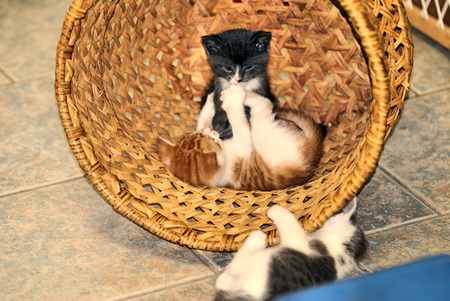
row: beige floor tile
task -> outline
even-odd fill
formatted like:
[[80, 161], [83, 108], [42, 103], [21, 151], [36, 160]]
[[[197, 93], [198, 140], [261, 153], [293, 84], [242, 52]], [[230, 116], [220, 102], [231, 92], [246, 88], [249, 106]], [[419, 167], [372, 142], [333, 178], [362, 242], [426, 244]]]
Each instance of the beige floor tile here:
[[0, 65], [3, 69], [7, 70], [9, 74], [17, 80], [21, 80], [39, 75], [50, 71], [54, 71], [55, 64], [56, 48], [61, 31], [65, 13], [72, 1], [70, 0], [48, 0], [44, 1], [36, 0], [25, 0], [23, 1], [0, 1], [0, 47]]
[[370, 253], [368, 258], [364, 263], [370, 270], [377, 270], [397, 265], [425, 257], [438, 254], [450, 254], [450, 219], [448, 215], [443, 217], [436, 218], [401, 227], [384, 232], [368, 235], [370, 246]]
[[198, 259], [191, 250], [168, 242], [154, 236], [116, 213], [112, 209], [85, 180], [81, 179], [58, 185], [6, 197], [0, 199], [0, 290], [3, 300], [97, 300], [169, 285], [174, 282], [186, 281], [214, 275], [212, 271]]
[[0, 139], [1, 143], [0, 152], [0, 195], [33, 188], [42, 185], [82, 176], [83, 174], [77, 163], [69, 146], [60, 121], [53, 89], [53, 78], [45, 78], [27, 82], [0, 87]]

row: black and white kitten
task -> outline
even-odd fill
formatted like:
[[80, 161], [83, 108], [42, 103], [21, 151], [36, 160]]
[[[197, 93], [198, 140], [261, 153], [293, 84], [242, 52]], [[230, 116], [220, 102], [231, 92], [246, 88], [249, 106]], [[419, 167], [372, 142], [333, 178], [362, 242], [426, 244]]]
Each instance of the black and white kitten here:
[[261, 231], [252, 232], [248, 237], [231, 262], [218, 277], [216, 283], [217, 292], [215, 301], [232, 300], [247, 301], [269, 300], [286, 293], [334, 280], [344, 277], [355, 268], [367, 252], [367, 242], [363, 233], [356, 223], [356, 197], [340, 212], [330, 218], [321, 229], [309, 235], [305, 232], [293, 214], [286, 208], [276, 205], [270, 208], [267, 215], [276, 225], [280, 238], [280, 244], [270, 248], [266, 248], [266, 235]]
[[[208, 89], [206, 101], [199, 116], [197, 130], [199, 131], [207, 127], [211, 127], [220, 134], [220, 139], [224, 140], [233, 137], [232, 130], [225, 111], [222, 109], [220, 96], [222, 91], [232, 85], [236, 85], [243, 86], [246, 92], [254, 92], [270, 100], [275, 106], [277, 102], [276, 98], [270, 91], [268, 77], [266, 70], [269, 58], [269, 49], [271, 38], [271, 33], [263, 31], [253, 31], [242, 29], [233, 29], [217, 34], [213, 34], [202, 37], [202, 41], [208, 56], [208, 60], [212, 68], [214, 75]], [[249, 121], [250, 110], [246, 107], [246, 112], [247, 118]]]

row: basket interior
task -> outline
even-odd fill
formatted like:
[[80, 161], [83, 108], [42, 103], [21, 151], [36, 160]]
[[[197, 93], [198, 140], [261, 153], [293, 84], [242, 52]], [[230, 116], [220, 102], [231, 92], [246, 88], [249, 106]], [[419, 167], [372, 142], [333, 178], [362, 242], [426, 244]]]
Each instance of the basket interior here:
[[[273, 225], [264, 214], [270, 205], [277, 203], [286, 205], [300, 218], [312, 214], [316, 208], [325, 202], [354, 168], [356, 160], [360, 155], [371, 116], [371, 85], [365, 58], [348, 22], [330, 1], [223, 1], [143, 1], [123, 1], [108, 6], [101, 2], [95, 3], [86, 16], [75, 23], [78, 38], [75, 42], [71, 63], [74, 67], [70, 100], [77, 112], [74, 123], [82, 124], [87, 141], [82, 147], [91, 154], [91, 164], [100, 163], [108, 172], [101, 178], [116, 194], [126, 188], [138, 202], [134, 203], [135, 209], [149, 216], [156, 212], [165, 217], [164, 226], [182, 234], [188, 229], [196, 230], [205, 241], [221, 235], [243, 235], [254, 229], [273, 230]], [[174, 138], [195, 129], [200, 100], [212, 74], [201, 41], [201, 36], [237, 27], [255, 30], [263, 29], [272, 32], [269, 69], [271, 88], [283, 105], [299, 108], [329, 128], [325, 143], [325, 153], [315, 177], [304, 186], [269, 192], [241, 191], [213, 187], [199, 188], [180, 181], [160, 162], [154, 145], [158, 135]]]

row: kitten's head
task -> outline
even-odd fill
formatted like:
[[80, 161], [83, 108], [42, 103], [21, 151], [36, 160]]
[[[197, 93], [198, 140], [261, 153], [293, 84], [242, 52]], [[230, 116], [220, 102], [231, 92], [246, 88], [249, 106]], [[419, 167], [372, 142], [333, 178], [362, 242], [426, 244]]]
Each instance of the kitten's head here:
[[356, 225], [356, 213], [357, 203], [357, 199], [356, 197], [351, 201], [342, 209], [326, 221], [323, 227], [332, 228], [339, 226], [343, 227], [348, 224], [351, 225]]
[[262, 75], [266, 74], [266, 69], [269, 58], [269, 49], [271, 37], [271, 33], [263, 31], [253, 31], [242, 29], [236, 29], [201, 37], [206, 51], [210, 63], [216, 76], [221, 80], [221, 84], [226, 88], [229, 84], [242, 85], [252, 84], [252, 91], [259, 85], [259, 80]]
[[208, 185], [211, 180], [223, 163], [222, 156], [222, 143], [219, 138], [219, 134], [210, 128], [206, 128], [201, 131], [186, 134], [178, 139], [176, 143], [165, 139], [159, 136], [157, 140], [157, 148], [161, 161], [172, 171], [174, 175], [184, 181], [192, 184], [196, 186]]
[[353, 197], [355, 198], [350, 202], [340, 211], [331, 217], [325, 222], [324, 226], [315, 233], [317, 236], [321, 237], [325, 240], [329, 237], [339, 238], [344, 244], [346, 248], [346, 252], [353, 257], [357, 263], [366, 255], [368, 247], [368, 243], [362, 230], [357, 223], [356, 206], [357, 208], [357, 197]]

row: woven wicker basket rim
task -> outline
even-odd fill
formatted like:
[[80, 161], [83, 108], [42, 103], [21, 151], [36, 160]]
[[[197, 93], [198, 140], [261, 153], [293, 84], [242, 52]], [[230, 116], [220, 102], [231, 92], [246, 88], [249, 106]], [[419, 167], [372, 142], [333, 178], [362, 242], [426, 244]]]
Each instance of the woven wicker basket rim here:
[[[313, 231], [321, 227], [328, 218], [341, 209], [356, 195], [371, 176], [377, 165], [385, 140], [398, 117], [399, 111], [393, 116], [388, 116], [392, 105], [390, 74], [394, 71], [386, 60], [386, 51], [383, 47], [384, 40], [375, 17], [381, 9], [379, 1], [369, 2], [362, 0], [342, 0], [336, 3], [351, 21], [351, 25], [354, 31], [360, 39], [360, 43], [366, 57], [372, 88], [372, 103], [371, 122], [360, 157], [352, 174], [345, 178], [339, 188], [331, 197], [331, 202], [320, 206], [307, 218], [302, 219], [302, 225], [308, 231]], [[182, 234], [172, 231], [170, 223], [165, 217], [155, 212], [148, 212], [149, 208], [141, 208], [142, 204], [124, 188], [115, 193], [111, 188], [101, 177], [107, 173], [101, 162], [91, 159], [92, 154], [86, 151], [86, 140], [81, 125], [73, 125], [71, 113], [71, 83], [67, 65], [72, 57], [73, 46], [77, 37], [74, 24], [84, 17], [93, 4], [92, 0], [74, 0], [68, 10], [64, 21], [62, 33], [57, 47], [55, 92], [62, 122], [70, 145], [80, 165], [89, 179], [115, 209], [149, 231], [163, 238], [178, 244], [200, 249], [216, 251], [233, 251], [237, 249], [242, 241], [242, 237], [237, 241], [233, 235], [225, 235], [218, 241], [213, 242], [198, 239], [198, 233], [194, 230], [187, 230]], [[407, 60], [403, 78], [402, 91], [409, 89], [409, 77], [412, 66], [412, 43], [409, 31], [409, 36], [402, 37], [405, 46]], [[276, 231], [268, 231], [268, 244], [274, 244], [277, 240]], [[131, 208], [138, 208], [149, 213], [145, 220]], [[402, 16], [407, 24], [401, 24], [408, 29], [410, 27], [406, 17]], [[399, 108], [405, 96], [402, 92]], [[399, 1], [398, 5], [401, 9], [403, 4]]]

